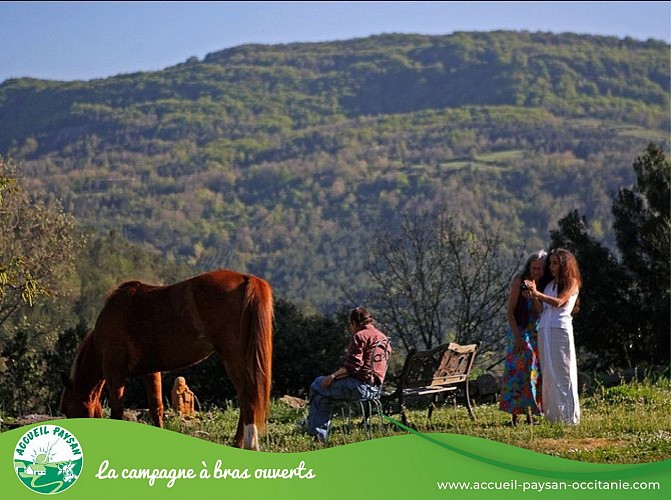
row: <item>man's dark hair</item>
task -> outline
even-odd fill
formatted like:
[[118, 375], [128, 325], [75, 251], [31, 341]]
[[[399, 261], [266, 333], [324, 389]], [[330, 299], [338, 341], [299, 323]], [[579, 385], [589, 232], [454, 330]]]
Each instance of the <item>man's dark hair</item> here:
[[373, 322], [373, 318], [367, 310], [361, 307], [357, 307], [351, 311], [349, 317], [349, 321], [362, 325], [365, 325]]

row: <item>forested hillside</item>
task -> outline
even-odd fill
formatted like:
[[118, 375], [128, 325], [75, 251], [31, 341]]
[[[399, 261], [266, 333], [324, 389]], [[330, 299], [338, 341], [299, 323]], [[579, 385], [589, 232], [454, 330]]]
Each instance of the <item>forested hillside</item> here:
[[489, 224], [501, 224], [510, 250], [533, 250], [548, 244], [549, 232], [566, 213], [575, 209], [587, 217], [593, 236], [612, 243], [612, 194], [635, 181], [631, 161], [652, 141], [669, 146], [670, 47], [663, 42], [563, 34], [496, 32], [442, 36], [388, 35], [339, 42], [235, 47], [156, 72], [127, 74], [99, 80], [64, 82], [18, 79], [0, 83], [0, 152], [21, 162], [21, 181], [33, 196], [59, 199], [78, 221], [105, 234], [113, 229], [132, 241], [148, 243], [169, 260], [185, 261], [198, 268], [231, 267], [260, 274], [271, 282], [279, 296], [327, 310], [341, 304], [341, 286], [366, 287], [366, 278], [359, 273], [365, 253], [377, 231], [410, 210], [446, 204], [466, 217], [482, 213]]

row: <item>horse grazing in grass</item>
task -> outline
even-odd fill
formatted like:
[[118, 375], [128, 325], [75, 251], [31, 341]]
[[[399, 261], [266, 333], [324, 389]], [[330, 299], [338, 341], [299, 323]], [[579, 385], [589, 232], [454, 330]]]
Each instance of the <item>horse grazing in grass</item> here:
[[214, 350], [218, 353], [236, 390], [240, 407], [240, 413], [234, 446], [258, 450], [258, 432], [264, 429], [268, 417], [271, 381], [273, 304], [271, 286], [258, 277], [227, 270], [217, 270], [168, 286], [155, 286], [136, 281], [125, 282], [111, 293], [97, 319], [94, 329], [88, 333], [79, 345], [68, 377], [63, 374], [65, 386], [61, 400], [61, 409], [67, 418], [102, 417], [101, 394], [106, 383], [110, 394], [111, 418], [122, 419], [125, 382], [128, 376], [143, 376], [149, 399], [150, 411], [155, 426], [163, 427], [163, 413], [161, 373], [193, 365], [207, 358]]

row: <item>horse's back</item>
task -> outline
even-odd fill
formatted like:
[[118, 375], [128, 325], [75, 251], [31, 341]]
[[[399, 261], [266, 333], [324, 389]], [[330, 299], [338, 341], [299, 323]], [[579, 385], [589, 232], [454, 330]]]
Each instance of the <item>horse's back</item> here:
[[[197, 275], [180, 283], [192, 283], [205, 288], [222, 293], [230, 293], [238, 288], [244, 283], [251, 278], [255, 278], [253, 275], [240, 273], [236, 271], [224, 269], [221, 269]], [[180, 285], [178, 283], [174, 285]]]
[[131, 375], [176, 369], [197, 363], [216, 350], [221, 350], [225, 343], [236, 343], [239, 336], [240, 320], [244, 307], [245, 294], [250, 281], [264, 288], [271, 289], [266, 282], [254, 276], [229, 270], [217, 270], [195, 276], [186, 280], [169, 285], [151, 285], [138, 281], [128, 281], [119, 286], [110, 296], [97, 321], [96, 330], [97, 343], [101, 350], [110, 353], [122, 363]]
[[210, 301], [216, 302], [225, 301], [236, 303], [244, 296], [244, 285], [251, 276], [237, 272], [228, 270], [217, 270], [198, 275], [179, 283], [169, 286], [177, 290], [186, 291], [183, 293], [191, 293], [194, 300], [205, 302]]
[[129, 314], [136, 314], [144, 312], [151, 313], [157, 310], [164, 314], [170, 309], [177, 310], [190, 300], [215, 302], [224, 300], [236, 301], [244, 296], [244, 285], [251, 280], [260, 282], [269, 287], [265, 281], [252, 275], [229, 270], [222, 269], [201, 274], [170, 285], [158, 285], [148, 284], [137, 280], [127, 281], [118, 286], [108, 297], [105, 306], [110, 308], [123, 309]]

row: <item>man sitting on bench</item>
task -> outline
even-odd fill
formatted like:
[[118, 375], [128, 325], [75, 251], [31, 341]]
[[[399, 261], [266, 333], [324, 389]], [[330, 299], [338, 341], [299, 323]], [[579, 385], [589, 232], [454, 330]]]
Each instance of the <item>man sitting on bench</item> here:
[[[317, 377], [310, 386], [310, 408], [307, 420], [299, 422], [296, 426], [323, 442], [327, 441], [331, 417], [331, 400], [357, 400], [373, 398], [379, 394], [386, 370], [391, 348], [385, 335], [373, 326], [373, 318], [363, 307], [357, 307], [350, 312], [348, 326], [351, 336], [346, 359], [342, 366], [329, 375]], [[386, 352], [384, 356], [375, 356], [375, 349], [379, 348], [380, 341], [385, 341]]]

